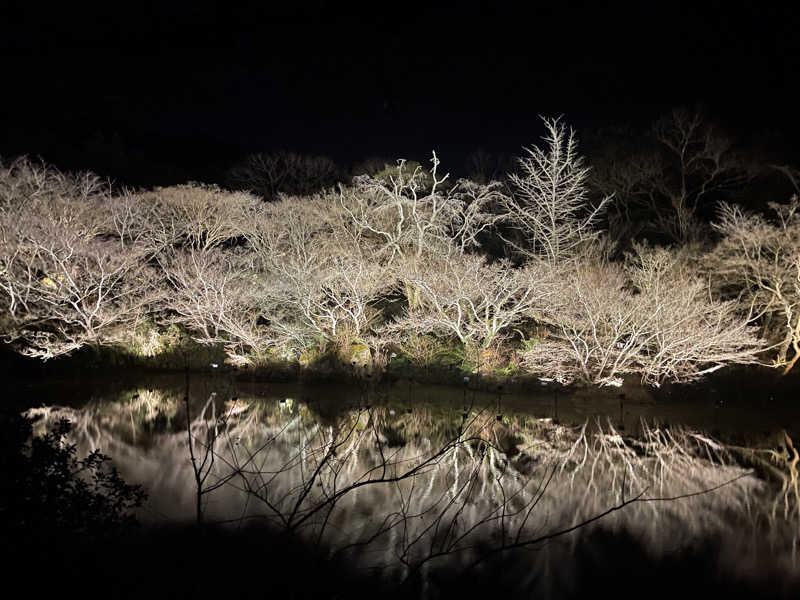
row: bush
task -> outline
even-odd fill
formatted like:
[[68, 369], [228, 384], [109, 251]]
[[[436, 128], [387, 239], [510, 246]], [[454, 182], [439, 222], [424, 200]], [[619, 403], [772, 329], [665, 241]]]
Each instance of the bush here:
[[16, 415], [3, 417], [2, 483], [0, 487], [0, 516], [4, 530], [10, 539], [37, 541], [53, 535], [77, 535], [106, 536], [120, 533], [137, 522], [131, 511], [143, 505], [146, 495], [140, 486], [126, 484], [116, 470], [108, 465], [110, 458], [95, 450], [82, 459], [77, 456], [76, 446], [68, 443], [70, 423], [63, 419], [42, 437], [32, 437], [31, 421]]

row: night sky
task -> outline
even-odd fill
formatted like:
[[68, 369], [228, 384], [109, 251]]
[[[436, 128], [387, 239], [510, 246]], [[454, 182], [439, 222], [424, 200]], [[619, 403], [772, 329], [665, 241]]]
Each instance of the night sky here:
[[4, 83], [0, 100], [0, 155], [7, 158], [27, 152], [67, 169], [89, 168], [131, 185], [173, 184], [188, 179], [212, 181], [235, 160], [248, 153], [283, 149], [330, 156], [345, 166], [371, 156], [425, 160], [435, 148], [446, 168], [458, 172], [467, 154], [479, 148], [498, 153], [518, 153], [521, 146], [536, 143], [542, 133], [538, 115], [561, 115], [581, 132], [613, 124], [645, 125], [673, 106], [702, 104], [741, 140], [767, 139], [791, 161], [797, 154], [793, 141], [800, 128], [793, 85], [800, 68], [800, 12], [778, 3], [756, 2], [747, 9], [733, 9], [725, 2], [566, 3], [523, 11], [494, 7], [500, 2], [462, 2], [445, 9], [430, 2], [375, 3], [369, 8], [346, 8], [343, 3], [305, 0], [278, 8], [271, 2], [198, 2], [166, 9], [161, 2], [108, 2], [99, 7], [78, 8], [65, 1], [56, 9], [25, 1], [0, 10]]

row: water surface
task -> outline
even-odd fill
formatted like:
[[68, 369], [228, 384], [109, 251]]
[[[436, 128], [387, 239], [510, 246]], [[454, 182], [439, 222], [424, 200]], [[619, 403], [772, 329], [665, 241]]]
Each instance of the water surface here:
[[[426, 577], [435, 568], [488, 569], [504, 563], [521, 587], [554, 593], [575, 588], [579, 570], [627, 559], [640, 552], [656, 563], [712, 547], [702, 558], [720, 579], [788, 585], [797, 578], [800, 531], [800, 492], [797, 478], [796, 403], [772, 396], [746, 399], [734, 390], [656, 396], [636, 387], [613, 393], [584, 390], [572, 393], [545, 387], [525, 394], [484, 393], [465, 388], [421, 386], [404, 381], [382, 388], [241, 382], [222, 374], [205, 376], [134, 374], [125, 378], [29, 383], [20, 390], [40, 433], [62, 417], [74, 423], [72, 437], [82, 454], [96, 448], [109, 455], [128, 481], [143, 484], [151, 497], [139, 516], [145, 523], [199, 522], [240, 529], [254, 523], [295, 534], [332, 554], [398, 581]], [[629, 541], [629, 548], [606, 552], [610, 539]]]

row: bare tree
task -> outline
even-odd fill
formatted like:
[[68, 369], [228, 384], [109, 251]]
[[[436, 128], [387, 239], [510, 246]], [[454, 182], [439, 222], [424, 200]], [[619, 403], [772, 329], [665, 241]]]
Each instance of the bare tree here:
[[[590, 179], [595, 194], [601, 196], [614, 195], [615, 201], [608, 206], [607, 219], [610, 233], [616, 240], [634, 240], [645, 234], [667, 232], [668, 239], [674, 239], [677, 234], [676, 218], [669, 206], [663, 207], [659, 189], [653, 182], [660, 181], [666, 168], [663, 156], [641, 140], [641, 136], [630, 130], [624, 130], [622, 140], [606, 141], [593, 158], [593, 167]], [[689, 232], [691, 238], [695, 232]]]
[[467, 169], [469, 179], [480, 184], [486, 184], [490, 182], [503, 180], [514, 169], [514, 160], [510, 155], [500, 154], [493, 154], [483, 149], [478, 148], [467, 156], [465, 165]]
[[279, 301], [276, 297], [269, 274], [253, 270], [251, 257], [244, 253], [213, 249], [178, 251], [162, 256], [160, 260], [165, 277], [172, 287], [167, 305], [173, 316], [168, 319], [187, 328], [199, 343], [224, 346], [230, 360], [238, 364], [262, 361], [270, 349], [281, 342], [283, 336], [272, 324], [272, 320], [279, 315]]
[[227, 181], [233, 188], [249, 191], [269, 201], [277, 199], [279, 194], [294, 195], [309, 195], [334, 186], [342, 180], [342, 175], [337, 165], [329, 157], [304, 155], [291, 152], [282, 151], [278, 152], [250, 154], [239, 164], [231, 168], [227, 174]]
[[800, 357], [800, 212], [800, 198], [794, 195], [788, 205], [769, 203], [776, 218], [771, 222], [759, 215], [749, 214], [734, 205], [721, 204], [718, 217], [714, 227], [725, 236], [708, 257], [708, 269], [713, 283], [720, 292], [735, 297], [743, 308], [744, 315], [749, 321], [760, 322], [763, 334], [778, 347], [774, 366], [783, 367], [784, 375], [791, 370]]
[[301, 312], [307, 324], [328, 340], [340, 338], [360, 340], [378, 316], [372, 305], [388, 287], [384, 277], [387, 272], [384, 267], [356, 257], [320, 254], [314, 264], [312, 270], [302, 272], [296, 268], [297, 264], [289, 262], [281, 266], [281, 271], [289, 301]]
[[800, 194], [800, 170], [794, 167], [787, 165], [769, 165], [774, 169], [783, 174], [790, 182], [796, 194]]
[[272, 274], [275, 294], [294, 317], [282, 323], [295, 332], [294, 339], [310, 342], [309, 337], [330, 341], [363, 340], [379, 313], [372, 306], [385, 291], [393, 287], [394, 279], [387, 267], [370, 255], [371, 245], [362, 243], [360, 234], [333, 197], [322, 196], [308, 199], [286, 198], [264, 207], [247, 233], [251, 247], [255, 250], [260, 268]]
[[740, 185], [747, 180], [748, 174], [740, 157], [733, 152], [731, 141], [706, 120], [700, 111], [673, 110], [670, 115], [658, 121], [654, 127], [655, 137], [667, 150], [671, 159], [676, 164], [676, 172], [666, 175], [659, 184], [663, 195], [667, 197], [674, 212], [675, 227], [672, 233], [678, 236], [678, 241], [685, 241], [689, 239], [698, 210], [714, 192]]
[[638, 146], [615, 158], [600, 157], [601, 168], [596, 181], [600, 190], [606, 193], [613, 192], [618, 196], [616, 215], [617, 229], [633, 228], [652, 232], [666, 237], [665, 241], [683, 243], [701, 240], [706, 228], [698, 218], [708, 206], [718, 201], [721, 193], [739, 188], [754, 176], [755, 171], [743, 156], [735, 150], [732, 140], [706, 117], [701, 110], [675, 109], [655, 122], [651, 129], [651, 145]]
[[9, 300], [8, 310], [12, 318], [12, 328], [6, 335], [8, 341], [23, 344], [22, 353], [45, 359], [68, 353], [85, 345], [99, 346], [119, 342], [124, 328], [137, 320], [148, 302], [144, 294], [148, 283], [144, 281], [145, 273], [137, 269], [137, 260], [130, 255], [121, 256], [115, 248], [110, 249], [99, 244], [80, 247], [77, 243], [63, 246], [31, 244], [25, 253], [19, 252], [5, 265], [3, 288]]
[[242, 230], [249, 246], [258, 256], [263, 268], [275, 268], [284, 258], [295, 257], [306, 265], [312, 258], [312, 251], [320, 247], [331, 248], [346, 254], [362, 250], [373, 254], [375, 247], [363, 238], [359, 229], [340, 205], [338, 194], [321, 194], [307, 197], [293, 197], [285, 196], [274, 202], [263, 204], [251, 215]]
[[763, 347], [754, 330], [738, 313], [735, 303], [710, 300], [703, 281], [681, 270], [674, 254], [666, 250], [638, 246], [627, 272], [612, 264], [581, 265], [570, 277], [559, 301], [549, 307], [549, 322], [558, 324], [553, 335], [524, 352], [525, 365], [533, 372], [567, 381], [574, 377], [602, 385], [621, 385], [624, 374], [638, 374], [645, 383], [659, 385], [665, 381], [692, 381], [730, 364], [754, 363]]
[[[182, 245], [204, 250], [214, 247], [243, 235], [243, 228], [247, 227], [258, 204], [256, 198], [246, 193], [225, 191], [215, 186], [190, 183], [131, 195], [120, 206], [138, 206], [138, 210], [146, 212], [148, 220], [139, 224], [144, 228], [148, 243], [156, 250], [178, 245]], [[118, 222], [129, 220], [126, 209], [115, 216]]]
[[389, 326], [389, 330], [407, 330], [419, 333], [435, 333], [456, 336], [460, 342], [485, 350], [532, 312], [544, 306], [554, 294], [557, 288], [554, 272], [543, 265], [536, 266], [532, 263], [520, 270], [505, 262], [491, 263], [481, 256], [457, 254], [438, 259], [431, 257], [424, 263], [413, 263], [413, 271], [400, 276], [418, 291], [417, 303], [410, 306], [404, 316]]
[[484, 186], [463, 180], [448, 189], [446, 185], [450, 174], [440, 175], [438, 169], [440, 162], [434, 152], [431, 171], [427, 173], [418, 167], [409, 173], [404, 160], [398, 161], [397, 171], [386, 180], [365, 176], [355, 178], [353, 187], [342, 189], [340, 201], [343, 208], [364, 235], [373, 237], [380, 248], [379, 252], [390, 264], [398, 257], [412, 255], [418, 258], [428, 251], [460, 251], [478, 245], [478, 235], [499, 220], [500, 216], [489, 213], [488, 208], [500, 202], [503, 195], [498, 183], [492, 183]]
[[150, 300], [154, 274], [143, 263], [147, 256], [136, 247], [124, 247], [108, 235], [108, 193], [96, 178], [88, 174], [72, 176], [21, 159], [0, 171], [0, 278], [4, 304], [7, 311], [6, 340], [17, 344], [23, 353], [45, 359], [68, 353], [87, 344], [97, 346], [118, 341], [125, 327], [136, 321]]
[[544, 257], [552, 263], [572, 258], [598, 235], [595, 224], [612, 198], [606, 195], [595, 207], [589, 204], [587, 181], [589, 169], [578, 154], [576, 135], [557, 119], [543, 119], [547, 133], [544, 138], [545, 148], [534, 147], [526, 150], [527, 156], [520, 159], [521, 175], [512, 174], [510, 178], [514, 190], [512, 194], [503, 198], [503, 205], [507, 220], [516, 235], [503, 237], [517, 252], [527, 257]]
[[386, 167], [394, 162], [390, 159], [378, 156], [369, 156], [359, 161], [352, 166], [350, 170], [351, 176], [367, 175], [374, 176], [388, 168]]
[[196, 417], [192, 418], [187, 376], [187, 388], [184, 399], [187, 439], [187, 446], [195, 487], [195, 521], [198, 526], [205, 525], [205, 505], [208, 496], [227, 485], [241, 475], [235, 469], [221, 475], [216, 465], [217, 459], [229, 421], [239, 413], [241, 409], [235, 401], [227, 401], [226, 410], [217, 415], [217, 392], [212, 392]]

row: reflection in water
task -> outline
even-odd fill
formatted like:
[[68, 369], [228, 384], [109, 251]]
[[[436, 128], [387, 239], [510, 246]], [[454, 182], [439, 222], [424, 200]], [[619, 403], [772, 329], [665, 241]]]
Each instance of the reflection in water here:
[[152, 500], [140, 517], [154, 522], [195, 519], [238, 526], [255, 521], [297, 533], [339, 555], [352, 556], [359, 564], [404, 580], [440, 564], [475, 569], [513, 551], [538, 550], [524, 555], [531, 581], [544, 571], [567, 587], [563, 561], [583, 534], [597, 527], [635, 537], [655, 558], [713, 539], [721, 544], [720, 568], [745, 576], [769, 568], [784, 578], [795, 572], [800, 534], [800, 493], [798, 489], [798, 453], [787, 433], [779, 451], [727, 446], [695, 430], [642, 425], [636, 438], [624, 436], [610, 424], [592, 422], [575, 428], [524, 415], [497, 415], [495, 410], [473, 406], [458, 411], [424, 407], [376, 406], [323, 415], [300, 400], [242, 398], [212, 394], [190, 403], [176, 393], [141, 388], [115, 401], [93, 402], [79, 409], [56, 407], [31, 410], [41, 433], [55, 420], [66, 416], [74, 425], [73, 440], [82, 452], [97, 449], [111, 456], [127, 480], [144, 484]]

